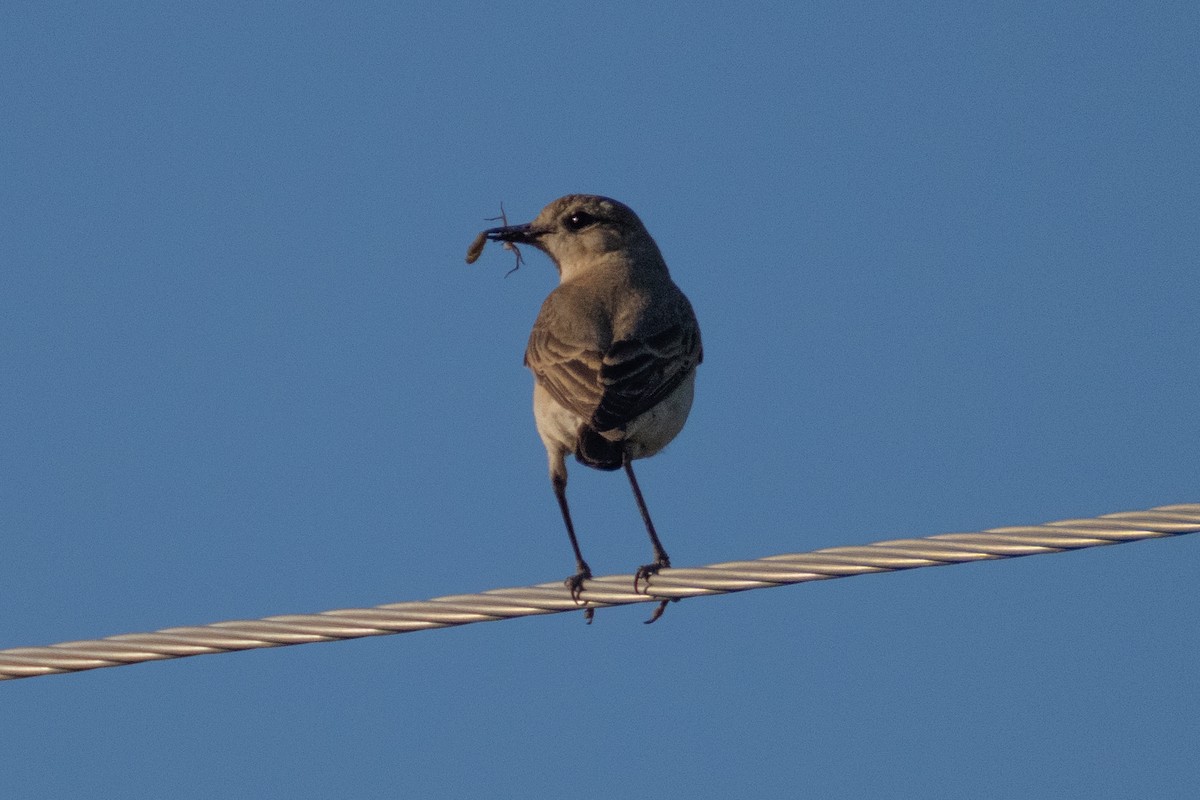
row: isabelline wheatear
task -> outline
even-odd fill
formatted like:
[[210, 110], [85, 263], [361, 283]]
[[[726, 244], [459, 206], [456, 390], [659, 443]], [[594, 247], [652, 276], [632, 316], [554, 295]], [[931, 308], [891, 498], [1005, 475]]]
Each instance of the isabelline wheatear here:
[[[529, 339], [524, 362], [534, 374], [534, 413], [537, 429], [548, 454], [550, 478], [576, 559], [576, 573], [565, 581], [576, 601], [592, 573], [581, 553], [566, 498], [567, 454], [593, 469], [625, 470], [652, 545], [654, 561], [637, 569], [634, 590], [671, 562], [659, 539], [632, 467], [632, 461], [659, 453], [681, 431], [692, 405], [696, 367], [703, 359], [700, 332], [691, 304], [673, 281], [657, 245], [635, 213], [617, 201], [594, 195], [568, 195], [552, 202], [530, 223], [483, 230], [468, 252], [469, 264], [479, 255], [486, 240], [534, 246], [549, 256], [559, 271], [560, 283], [544, 302]], [[663, 602], [650, 621], [662, 614]]]

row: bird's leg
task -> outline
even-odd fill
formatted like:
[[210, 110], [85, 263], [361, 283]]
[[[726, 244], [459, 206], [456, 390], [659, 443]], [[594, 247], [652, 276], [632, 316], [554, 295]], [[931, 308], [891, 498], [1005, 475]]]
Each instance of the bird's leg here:
[[[565, 584], [568, 588], [574, 601], [579, 602], [584, 580], [593, 577], [590, 568], [583, 558], [575, 533], [566, 497], [566, 475], [555, 472], [551, 477], [553, 489], [560, 508], [575, 557], [577, 572], [565, 580]], [[586, 621], [590, 624], [595, 610], [588, 606], [585, 610]]]
[[[664, 568], [670, 568], [670, 559], [659, 539], [649, 514], [641, 491], [635, 475], [633, 471], [630, 457], [626, 454], [623, 460], [623, 467], [628, 477], [637, 503], [653, 547], [655, 560], [652, 564], [640, 566], [635, 574], [634, 589], [636, 594], [641, 582], [645, 581], [648, 585], [650, 577]], [[648, 623], [656, 620], [662, 613], [668, 600], [663, 600], [658, 608]]]

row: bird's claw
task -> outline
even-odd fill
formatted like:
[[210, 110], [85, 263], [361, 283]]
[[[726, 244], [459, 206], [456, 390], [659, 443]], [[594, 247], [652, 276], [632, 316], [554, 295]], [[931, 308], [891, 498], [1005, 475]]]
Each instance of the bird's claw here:
[[[670, 560], [664, 556], [659, 558], [653, 563], [639, 567], [635, 574], [634, 587], [635, 594], [639, 592], [639, 586], [644, 582], [647, 595], [649, 586], [650, 577], [658, 573], [663, 569], [670, 567]], [[663, 615], [668, 603], [675, 601], [678, 598], [670, 598], [661, 600], [652, 615], [644, 624], [652, 624]]]
[[651, 624], [658, 620], [663, 614], [669, 602], [676, 602], [678, 598], [667, 599], [661, 600], [650, 618], [644, 621], [644, 624]]
[[662, 569], [670, 567], [670, 561], [666, 558], [660, 558], [651, 564], [643, 565], [638, 568], [635, 574], [634, 589], [635, 594], [639, 592], [639, 585], [644, 582], [648, 591], [650, 577], [660, 572]]
[[564, 582], [569, 591], [573, 601], [579, 604], [583, 588], [584, 581], [593, 578], [589, 569], [582, 569], [575, 574], [567, 578]]
[[[567, 578], [564, 582], [570, 593], [572, 599], [575, 603], [580, 604], [584, 581], [593, 577], [589, 569], [583, 566], [577, 573]], [[586, 623], [591, 625], [594, 617], [594, 609], [590, 606], [586, 606], [584, 610]]]

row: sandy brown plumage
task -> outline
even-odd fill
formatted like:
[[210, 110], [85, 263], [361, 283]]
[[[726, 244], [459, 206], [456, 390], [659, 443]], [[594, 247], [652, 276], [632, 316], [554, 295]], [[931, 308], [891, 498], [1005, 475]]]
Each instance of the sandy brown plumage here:
[[602, 470], [625, 469], [654, 549], [655, 561], [638, 569], [634, 588], [670, 563], [654, 528], [632, 468], [632, 461], [659, 453], [680, 432], [691, 408], [696, 368], [704, 358], [700, 332], [691, 304], [673, 281], [657, 245], [633, 210], [616, 201], [593, 195], [569, 195], [552, 202], [530, 224], [489, 229], [482, 234], [489, 240], [536, 246], [550, 257], [560, 273], [560, 283], [545, 300], [531, 333], [524, 359], [535, 377], [534, 412], [538, 430], [547, 451], [552, 484], [576, 557], [577, 573], [566, 581], [577, 598], [591, 572], [580, 551], [566, 499], [566, 455], [574, 455], [582, 464]]

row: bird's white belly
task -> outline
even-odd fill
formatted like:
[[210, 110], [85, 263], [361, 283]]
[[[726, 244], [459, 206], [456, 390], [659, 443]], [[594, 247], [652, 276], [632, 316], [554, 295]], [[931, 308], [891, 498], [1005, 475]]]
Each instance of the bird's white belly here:
[[[627, 452], [632, 459], [649, 457], [659, 452], [677, 436], [684, 426], [693, 403], [695, 375], [694, 370], [667, 398], [626, 425], [624, 431], [612, 431], [601, 435], [614, 441], [623, 441]], [[548, 451], [574, 452], [577, 446], [579, 429], [585, 421], [580, 416], [558, 404], [542, 386], [535, 381], [534, 396], [534, 412], [538, 433]]]
[[668, 397], [627, 425], [624, 436], [627, 451], [632, 459], [649, 457], [659, 452], [671, 442], [683, 428], [691, 409], [694, 395], [695, 371], [693, 370]]

